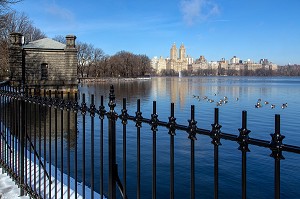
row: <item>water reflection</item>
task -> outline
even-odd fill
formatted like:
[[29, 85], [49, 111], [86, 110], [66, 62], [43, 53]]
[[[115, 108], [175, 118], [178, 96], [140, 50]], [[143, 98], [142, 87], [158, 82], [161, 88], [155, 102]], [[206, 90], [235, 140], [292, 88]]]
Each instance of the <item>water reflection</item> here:
[[[152, 101], [157, 100], [157, 112], [160, 120], [167, 121], [170, 114], [170, 103], [175, 102], [175, 116], [179, 124], [187, 125], [190, 117], [190, 105], [195, 103], [196, 109], [195, 118], [199, 128], [210, 129], [214, 119], [213, 114], [217, 103], [209, 103], [207, 99], [212, 99], [216, 102], [226, 96], [229, 102], [220, 106], [220, 117], [221, 131], [238, 135], [238, 130], [241, 126], [241, 112], [246, 109], [248, 113], [248, 127], [251, 131], [249, 137], [262, 139], [271, 141], [270, 133], [274, 133], [274, 114], [280, 114], [282, 119], [281, 130], [286, 137], [283, 142], [289, 144], [300, 145], [300, 139], [297, 133], [299, 128], [299, 107], [300, 79], [290, 78], [224, 77], [197, 77], [189, 78], [159, 77], [150, 81], [114, 82], [107, 82], [99, 84], [82, 85], [79, 89], [81, 93], [95, 94], [98, 99], [100, 95], [104, 95], [106, 107], [109, 91], [109, 85], [114, 84], [117, 103], [116, 110], [121, 110], [121, 101], [123, 97], [128, 99], [127, 108], [129, 113], [134, 116], [136, 109], [136, 99], [140, 98], [143, 117], [150, 118], [152, 111]], [[221, 140], [220, 161], [220, 184], [221, 190], [219, 194], [225, 198], [240, 198], [240, 153], [237, 149], [239, 144]], [[268, 198], [272, 190], [272, 175], [269, 170], [274, 160], [269, 157], [270, 151], [250, 146], [251, 154], [249, 152], [249, 168], [251, 172], [249, 187], [258, 192], [248, 194], [251, 199], [258, 195], [262, 198]], [[213, 194], [213, 172], [213, 162], [212, 147], [209, 138], [197, 135], [198, 140], [196, 141], [197, 167], [196, 177], [199, 189], [197, 189], [197, 197], [210, 198]], [[186, 132], [176, 132], [176, 182], [179, 186], [175, 193], [184, 198], [188, 193], [183, 190], [188, 190], [189, 176], [185, 173], [189, 172], [189, 149], [190, 145]], [[159, 162], [158, 175], [162, 183], [157, 184], [162, 193], [167, 193], [169, 180], [168, 169], [169, 161], [168, 157], [169, 153], [167, 146], [169, 146], [167, 130], [159, 129], [158, 134], [158, 146], [157, 150]], [[130, 124], [128, 132], [128, 163], [128, 182], [130, 182], [128, 189], [130, 196], [135, 197], [136, 191], [135, 183], [136, 155], [136, 134], [134, 124]], [[141, 163], [143, 169], [151, 170], [151, 132], [148, 125], [143, 126], [142, 153], [144, 158]], [[143, 173], [143, 190], [144, 196], [151, 195], [151, 177], [149, 173]], [[286, 176], [295, 171], [291, 169], [297, 165], [298, 156], [292, 155], [282, 172]], [[290, 187], [290, 182], [282, 182], [285, 196], [292, 198], [296, 196], [295, 190]], [[266, 178], [263, 182], [264, 190], [255, 190], [255, 184], [262, 182], [259, 175], [263, 173]], [[260, 109], [254, 107], [258, 99], [269, 101], [269, 105], [264, 105]], [[118, 142], [119, 161], [121, 161], [121, 138]], [[280, 105], [286, 102], [290, 105], [287, 109], [281, 109]], [[292, 180], [297, 185], [299, 176]], [[276, 108], [272, 109], [270, 104], [277, 104]], [[197, 94], [201, 99], [197, 99], [192, 96]], [[122, 128], [117, 129], [121, 136]], [[161, 194], [162, 199], [168, 195]], [[207, 96], [206, 101], [202, 98]], [[238, 190], [234, 193], [229, 191]]]
[[[196, 109], [195, 118], [199, 128], [210, 129], [214, 119], [213, 114], [216, 103], [210, 103], [207, 99], [213, 99], [216, 102], [225, 96], [228, 98], [228, 103], [219, 106], [221, 131], [238, 135], [238, 128], [241, 128], [241, 110], [248, 110], [248, 127], [251, 131], [249, 137], [271, 140], [270, 133], [274, 133], [274, 115], [280, 113], [282, 120], [281, 129], [286, 138], [282, 141], [289, 144], [300, 145], [300, 139], [298, 135], [300, 114], [298, 101], [300, 93], [300, 79], [278, 78], [270, 78], [210, 77], [176, 78], [163, 77], [145, 81], [123, 81], [103, 82], [95, 84], [84, 84], [79, 87], [80, 97], [79, 104], [82, 100], [82, 94], [86, 93], [86, 102], [89, 107], [91, 94], [95, 95], [96, 108], [100, 106], [100, 96], [104, 96], [106, 111], [108, 101], [110, 85], [114, 85], [117, 105], [116, 110], [119, 114], [122, 107], [122, 99], [127, 97], [127, 110], [133, 116], [136, 110], [136, 100], [141, 98], [143, 117], [150, 118], [152, 113], [152, 101], [157, 100], [157, 106], [158, 120], [167, 121], [170, 114], [170, 103], [174, 101], [176, 122], [184, 125], [188, 125], [187, 121], [190, 117], [190, 105], [195, 103]], [[95, 117], [95, 137], [91, 138], [91, 119], [89, 113], [85, 117], [86, 124], [83, 128], [83, 117], [79, 111], [78, 117], [72, 112], [70, 116], [70, 125], [71, 163], [74, 159], [74, 149], [77, 138], [78, 156], [78, 177], [81, 182], [83, 171], [83, 164], [86, 164], [86, 179], [88, 186], [91, 178], [91, 140], [95, 141], [95, 188], [99, 193], [100, 157], [100, 124], [99, 117]], [[41, 121], [41, 139], [50, 139], [55, 140], [55, 129], [57, 127], [59, 151], [61, 142], [61, 132], [63, 132], [64, 150], [68, 144], [67, 139], [68, 132], [67, 111], [61, 114], [61, 110], [57, 109], [57, 117], [54, 110], [43, 106], [39, 108], [32, 104], [27, 108], [28, 124], [28, 131], [39, 131], [39, 121]], [[237, 143], [221, 140], [220, 153], [220, 195], [224, 198], [240, 198], [240, 154]], [[269, 157], [270, 151], [256, 147], [250, 146], [249, 161], [249, 189], [256, 191], [249, 193], [249, 198], [254, 198], [258, 195], [262, 198], [268, 198], [272, 192], [273, 173], [269, 171], [273, 166], [273, 159]], [[211, 198], [213, 194], [213, 148], [210, 137], [197, 135], [197, 141], [195, 142], [197, 197], [202, 198]], [[190, 143], [186, 132], [177, 131], [175, 138], [175, 153], [176, 195], [182, 198], [188, 195], [189, 185], [189, 171]], [[158, 198], [167, 198], [169, 186], [169, 135], [167, 129], [159, 128], [157, 135], [157, 174], [159, 178], [157, 186], [159, 191]], [[151, 172], [143, 172], [151, 170], [152, 146], [152, 135], [151, 126], [144, 124], [142, 130], [141, 150], [142, 158], [141, 164], [143, 184], [142, 189], [144, 199], [151, 194]], [[134, 122], [128, 122], [127, 129], [127, 177], [129, 198], [134, 198], [136, 194], [136, 142], [137, 136]], [[282, 167], [282, 178], [287, 180], [282, 181], [283, 195], [287, 198], [294, 198], [300, 194], [291, 184], [298, 185], [300, 180], [297, 167], [300, 157], [289, 154], [284, 154], [287, 158]], [[117, 161], [122, 169], [122, 126], [121, 121], [117, 119]], [[107, 120], [104, 124], [104, 162], [105, 188], [107, 185], [107, 172], [108, 168], [107, 161]], [[258, 109], [254, 107], [258, 98], [269, 101], [269, 104], [277, 104], [275, 110], [266, 105]], [[282, 110], [279, 105], [286, 102], [290, 105]], [[267, 188], [256, 190], [257, 184]], [[70, 175], [74, 176], [74, 164], [72, 166]], [[200, 96], [200, 100], [192, 96], [194, 95]], [[120, 168], [119, 173], [122, 180], [122, 172]], [[56, 144], [52, 142], [52, 150]], [[63, 159], [67, 161], [65, 152]], [[86, 162], [82, 162], [84, 155]], [[82, 138], [85, 131], [85, 140]], [[262, 181], [261, 174], [265, 177]], [[56, 156], [60, 159], [60, 153]], [[237, 190], [232, 194], [231, 190]], [[293, 179], [288, 178], [292, 175]], [[44, 137], [44, 128], [46, 133]], [[51, 121], [51, 125], [47, 124]]]
[[85, 93], [87, 98], [86, 102], [90, 103], [90, 98], [89, 98], [92, 94], [94, 95], [96, 100], [95, 104], [98, 105], [100, 104], [100, 99], [103, 95], [105, 100], [108, 100], [110, 87], [112, 85], [114, 85], [116, 100], [118, 103], [122, 101], [123, 98], [126, 98], [128, 103], [132, 104], [136, 103], [136, 100], [142, 98], [144, 99], [150, 97], [152, 90], [151, 81], [144, 81], [142, 80], [138, 81], [133, 81], [115, 80], [111, 81], [101, 82], [95, 83], [83, 84], [79, 86], [79, 97], [81, 102], [82, 94]]

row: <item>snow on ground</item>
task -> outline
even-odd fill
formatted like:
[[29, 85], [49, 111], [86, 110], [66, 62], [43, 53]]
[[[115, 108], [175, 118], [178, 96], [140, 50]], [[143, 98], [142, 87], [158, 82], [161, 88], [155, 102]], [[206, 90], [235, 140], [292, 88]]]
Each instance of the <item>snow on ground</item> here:
[[[27, 184], [31, 184], [31, 188], [32, 186], [33, 190], [35, 185], [36, 190], [41, 190], [41, 196], [44, 197], [44, 188], [46, 187], [45, 194], [48, 199], [50, 195], [49, 189], [51, 189], [51, 198], [55, 198], [55, 195], [59, 198], [61, 198], [61, 194], [63, 199], [68, 198], [68, 176], [63, 172], [63, 183], [61, 183], [61, 174], [60, 170], [47, 162], [44, 166], [48, 174], [51, 169], [51, 174], [50, 178], [52, 183], [50, 184], [48, 179], [44, 173], [44, 169], [39, 166], [40, 162], [44, 162], [43, 158], [40, 159], [36, 158], [36, 162], [34, 164], [34, 155], [27, 150], [27, 161], [25, 160], [27, 164]], [[18, 186], [6, 173], [2, 173], [2, 169], [0, 166], [0, 199], [4, 199], [8, 198], [9, 199], [20, 198], [29, 199], [29, 196], [24, 196], [20, 197], [20, 190]], [[82, 199], [83, 187], [81, 183], [75, 182], [74, 178], [70, 177], [70, 182], [69, 186], [70, 194], [70, 199], [76, 198], [78, 199]], [[84, 187], [85, 193], [85, 198], [88, 199], [92, 197], [91, 189], [87, 186]], [[12, 146], [18, 146], [18, 139], [15, 138]], [[93, 193], [95, 198], [100, 198], [100, 194], [94, 191]], [[75, 197], [75, 190], [76, 185], [78, 190], [77, 197]], [[57, 180], [53, 175], [57, 169]], [[57, 185], [57, 190], [55, 194], [55, 185]], [[16, 156], [18, 156], [18, 152], [15, 152]], [[9, 137], [6, 139], [11, 140]], [[16, 162], [18, 159], [16, 157]], [[105, 199], [107, 197], [102, 197]], [[41, 172], [38, 171], [41, 169]], [[36, 184], [33, 182], [36, 181]], [[43, 184], [46, 183], [46, 186]], [[31, 173], [31, 177], [29, 176]]]
[[[35, 165], [34, 162], [27, 158], [27, 175], [31, 173], [31, 179], [28, 175], [27, 177], [27, 181], [29, 185], [31, 180], [31, 186], [34, 187], [34, 180], [36, 177], [36, 190], [41, 189], [42, 198], [44, 195], [44, 182], [46, 182], [46, 198], [49, 198], [50, 194], [49, 193], [49, 181], [44, 173], [43, 167], [39, 168], [39, 160], [37, 159]], [[45, 167], [48, 173], [51, 168], [51, 174], [52, 172], [51, 179], [52, 183], [50, 184], [51, 188], [51, 198], [55, 198], [55, 195], [59, 198], [61, 198], [61, 192], [63, 192], [63, 199], [68, 198], [68, 185], [67, 187], [68, 176], [63, 173], [63, 185], [60, 181], [61, 177], [61, 173], [59, 169], [57, 171], [57, 179], [55, 183], [55, 177], [53, 175], [56, 169], [53, 165], [50, 165], [47, 161]], [[8, 198], [9, 199], [20, 198], [29, 199], [29, 196], [24, 196], [20, 197], [20, 190], [16, 184], [6, 173], [2, 174], [2, 168], [0, 168], [0, 199], [4, 199]], [[74, 189], [77, 184], [78, 192], [76, 198], [81, 199], [83, 198], [81, 194], [83, 189], [82, 184], [78, 182], [76, 183], [74, 179], [70, 177], [70, 186], [69, 184], [70, 192], [70, 199], [75, 198], [75, 193]], [[85, 185], [85, 199], [91, 198], [91, 189]], [[100, 194], [94, 191], [94, 198], [100, 198]], [[27, 151], [28, 156], [27, 157], [31, 156], [31, 160], [34, 160], [34, 155]], [[55, 193], [55, 184], [57, 185], [57, 192]], [[41, 159], [42, 163], [43, 161], [42, 157]], [[42, 175], [39, 177], [39, 173]], [[38, 170], [41, 169], [41, 172]], [[46, 180], [44, 181], [45, 176]], [[31, 172], [30, 171], [31, 168]]]
[[0, 198], [3, 199], [10, 199], [19, 198], [28, 199], [31, 197], [27, 196], [24, 196], [20, 197], [20, 190], [18, 186], [6, 173], [2, 173], [2, 168], [0, 168]]

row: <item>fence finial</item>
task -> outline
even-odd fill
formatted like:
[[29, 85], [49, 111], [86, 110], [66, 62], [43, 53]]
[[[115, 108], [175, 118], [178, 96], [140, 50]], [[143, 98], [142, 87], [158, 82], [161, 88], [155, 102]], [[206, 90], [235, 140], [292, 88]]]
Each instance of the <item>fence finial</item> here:
[[272, 140], [270, 144], [270, 148], [272, 151], [273, 152], [269, 155], [272, 157], [277, 160], [284, 159], [285, 159], [283, 155], [282, 154], [282, 149], [283, 145], [282, 141], [285, 137], [285, 136], [280, 134], [280, 115], [276, 114], [275, 117], [275, 132], [274, 134], [270, 134], [272, 138]]
[[174, 116], [174, 103], [171, 103], [171, 116], [169, 117], [169, 121], [167, 127], [169, 130], [169, 134], [173, 136], [177, 133], [175, 133], [176, 127], [176, 118]]
[[140, 128], [141, 126], [142, 128], [142, 118], [143, 120], [142, 112], [140, 110], [140, 99], [138, 99], [137, 102], [137, 111], [134, 113], [136, 113], [134, 121], [136, 122], [136, 127]]
[[103, 120], [106, 112], [104, 104], [103, 94], [101, 97], [101, 102], [99, 103], [101, 103], [99, 107], [99, 117], [102, 121]]
[[221, 134], [220, 128], [223, 126], [219, 125], [219, 109], [217, 108], [215, 108], [214, 120], [214, 124], [211, 124], [212, 128], [211, 133], [210, 131], [210, 136], [212, 139], [211, 143], [217, 146], [221, 145], [220, 138], [220, 132]]
[[249, 138], [249, 134], [251, 131], [247, 129], [247, 111], [243, 111], [242, 114], [242, 128], [240, 128], [238, 129], [240, 133], [238, 137], [238, 141], [239, 145], [240, 145], [238, 149], [242, 151], [249, 152], [250, 152], [249, 148], [248, 147]]
[[113, 112], [114, 112], [114, 108], [116, 105], [115, 100], [114, 87], [112, 84], [110, 87], [109, 101], [108, 106], [110, 107], [110, 111]]
[[187, 132], [189, 133], [189, 134], [188, 138], [192, 140], [197, 140], [196, 136], [196, 132], [197, 126], [196, 127], [197, 121], [195, 121], [194, 116], [195, 111], [195, 107], [193, 104], [191, 107], [191, 118], [192, 119], [188, 120], [189, 124]]
[[121, 115], [120, 113], [119, 117], [122, 121], [122, 124], [125, 125], [127, 124], [128, 116], [127, 110], [126, 107], [126, 98], [123, 98], [123, 107], [121, 111]]
[[151, 121], [150, 126], [151, 124], [151, 130], [156, 132], [157, 130], [158, 132], [158, 122], [159, 122], [157, 113], [156, 112], [156, 101], [153, 101], [153, 113], [151, 115]]

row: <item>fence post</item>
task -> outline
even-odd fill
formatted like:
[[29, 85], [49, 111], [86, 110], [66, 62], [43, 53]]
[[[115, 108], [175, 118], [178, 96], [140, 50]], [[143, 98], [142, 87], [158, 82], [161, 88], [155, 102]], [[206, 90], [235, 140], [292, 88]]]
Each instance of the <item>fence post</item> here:
[[158, 121], [158, 116], [156, 113], [156, 101], [153, 101], [153, 112], [151, 115], [151, 129], [153, 133], [153, 137], [152, 138], [153, 142], [152, 143], [152, 199], [155, 199], [156, 197], [156, 162], [157, 161], [156, 154], [156, 133], [158, 130], [158, 125], [159, 119]]
[[191, 107], [191, 118], [192, 119], [188, 120], [189, 124], [187, 131], [189, 135], [188, 138], [190, 139], [191, 143], [190, 155], [191, 159], [190, 179], [190, 198], [193, 199], [195, 198], [195, 145], [194, 141], [198, 139], [196, 137], [196, 133], [197, 125], [196, 127], [197, 121], [195, 121], [195, 107], [193, 104]]
[[174, 157], [174, 136], [177, 134], [175, 133], [176, 127], [176, 119], [174, 116], [174, 103], [171, 103], [171, 115], [169, 118], [168, 126], [167, 127], [169, 130], [168, 134], [170, 135], [170, 199], [174, 199], [174, 166], [175, 162]]
[[24, 145], [25, 139], [25, 98], [24, 100], [25, 92], [25, 52], [26, 51], [22, 50], [22, 74], [21, 85], [20, 112], [21, 117], [20, 122], [21, 120], [20, 129], [20, 155], [20, 163], [19, 161], [20, 169], [20, 184], [22, 185], [21, 187], [20, 194], [22, 197], [25, 193], [23, 185], [24, 185], [24, 158], [25, 148], [24, 150], [25, 143]]
[[247, 178], [246, 180], [247, 174], [246, 176], [247, 172], [246, 166], [247, 166], [246, 162], [247, 158], [246, 153], [250, 151], [248, 147], [249, 138], [249, 134], [251, 131], [247, 129], [247, 113], [248, 112], [244, 111], [242, 113], [242, 128], [237, 129], [239, 130], [238, 142], [239, 144], [240, 145], [238, 149], [242, 151], [242, 199], [246, 199], [247, 188], [246, 183], [247, 185]]
[[115, 113], [114, 107], [116, 106], [115, 101], [114, 88], [112, 84], [110, 87], [109, 101], [108, 105], [110, 108], [109, 112], [107, 114], [109, 125], [108, 124], [109, 131], [108, 129], [109, 136], [108, 134], [109, 162], [109, 172], [108, 191], [109, 199], [115, 199], [116, 197], [116, 183], [117, 175], [116, 154], [116, 121], [118, 117], [116, 111]]
[[103, 131], [104, 133], [103, 126], [104, 118], [106, 111], [104, 105], [103, 94], [101, 97], [101, 105], [99, 106], [99, 110], [100, 126], [100, 169], [100, 191], [101, 199], [103, 199], [103, 191], [104, 187], [103, 178], [103, 146]]
[[275, 170], [274, 174], [275, 178], [275, 190], [274, 194], [276, 199], [280, 199], [280, 161], [281, 159], [285, 159], [282, 154], [282, 149], [283, 145], [282, 140], [286, 137], [283, 135], [281, 135], [280, 130], [280, 115], [276, 114], [275, 117], [275, 132], [274, 134], [270, 134], [272, 138], [272, 140], [270, 144], [270, 148], [272, 151], [271, 155], [270, 156], [274, 158], [275, 162]]
[[219, 123], [219, 109], [217, 108], [215, 108], [214, 115], [214, 124], [211, 124], [212, 128], [211, 133], [210, 131], [210, 136], [212, 139], [211, 143], [214, 145], [214, 198], [217, 199], [219, 194], [218, 195], [219, 183], [219, 152], [218, 148], [220, 144], [221, 146], [220, 138], [221, 130], [220, 130], [222, 126]]

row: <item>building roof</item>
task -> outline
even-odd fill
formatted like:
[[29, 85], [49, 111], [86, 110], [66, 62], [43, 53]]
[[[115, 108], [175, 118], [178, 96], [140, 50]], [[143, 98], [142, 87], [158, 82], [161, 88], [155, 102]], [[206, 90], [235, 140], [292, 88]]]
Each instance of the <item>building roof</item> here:
[[66, 45], [64, 44], [49, 38], [44, 38], [42, 39], [30, 42], [23, 47], [25, 48], [29, 48], [46, 49], [65, 49]]

